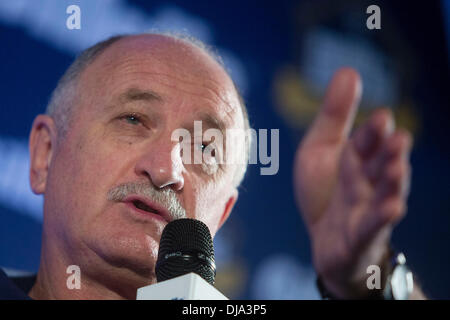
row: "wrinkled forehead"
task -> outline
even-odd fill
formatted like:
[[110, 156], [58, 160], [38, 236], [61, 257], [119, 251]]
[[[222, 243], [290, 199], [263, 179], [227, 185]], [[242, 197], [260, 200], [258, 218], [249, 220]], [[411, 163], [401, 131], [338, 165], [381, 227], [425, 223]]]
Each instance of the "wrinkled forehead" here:
[[[121, 90], [126, 90], [127, 86], [136, 87], [136, 81], [140, 82], [139, 86], [151, 86], [153, 81], [163, 84], [169, 99], [172, 91], [189, 93], [191, 97], [198, 97], [205, 100], [212, 110], [218, 116], [227, 118], [231, 127], [243, 128], [243, 119], [238, 95], [231, 79], [219, 63], [204, 50], [184, 40], [161, 35], [140, 35], [126, 37], [115, 42], [100, 55], [81, 75], [80, 82], [85, 94], [87, 90], [97, 97], [107, 97]], [[153, 88], [140, 88], [144, 90]]]

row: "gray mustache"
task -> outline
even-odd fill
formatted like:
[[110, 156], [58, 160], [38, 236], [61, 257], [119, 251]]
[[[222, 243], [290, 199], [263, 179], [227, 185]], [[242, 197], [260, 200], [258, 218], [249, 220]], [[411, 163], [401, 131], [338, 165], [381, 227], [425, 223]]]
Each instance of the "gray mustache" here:
[[179, 219], [188, 217], [185, 210], [180, 203], [176, 195], [175, 191], [169, 188], [157, 189], [152, 185], [148, 183], [125, 183], [117, 186], [108, 191], [107, 198], [108, 200], [118, 202], [123, 201], [128, 195], [140, 195], [162, 206], [168, 210], [173, 220]]

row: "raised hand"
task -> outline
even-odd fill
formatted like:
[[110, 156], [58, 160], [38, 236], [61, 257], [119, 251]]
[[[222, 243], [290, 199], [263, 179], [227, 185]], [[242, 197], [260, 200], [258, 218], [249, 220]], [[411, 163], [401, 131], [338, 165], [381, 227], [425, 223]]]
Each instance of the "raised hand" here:
[[330, 83], [322, 106], [315, 120], [298, 148], [294, 166], [294, 177], [295, 195], [310, 236], [314, 265], [324, 284], [335, 296], [343, 298], [363, 297], [369, 293], [366, 287], [367, 274], [366, 270], [369, 265], [380, 265], [387, 251], [393, 226], [405, 215], [410, 176], [409, 154], [411, 147], [411, 138], [409, 133], [403, 130], [396, 130], [392, 114], [388, 109], [376, 109], [367, 122], [350, 135], [362, 90], [361, 82], [357, 72], [349, 68], [344, 68], [337, 71]]

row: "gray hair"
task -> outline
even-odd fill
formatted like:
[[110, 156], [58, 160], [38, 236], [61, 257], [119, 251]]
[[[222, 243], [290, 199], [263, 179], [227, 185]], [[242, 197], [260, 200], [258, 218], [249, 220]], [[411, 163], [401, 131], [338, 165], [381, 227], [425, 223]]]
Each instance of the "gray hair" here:
[[[60, 79], [52, 93], [45, 113], [54, 119], [59, 135], [63, 140], [70, 125], [73, 108], [76, 104], [78, 96], [78, 81], [82, 72], [103, 52], [114, 43], [123, 38], [129, 35], [117, 35], [100, 42], [86, 49], [79, 54]], [[245, 139], [244, 163], [237, 168], [233, 182], [234, 186], [238, 187], [244, 179], [250, 154], [251, 143], [250, 124], [247, 109], [243, 98], [233, 80], [234, 88], [239, 99], [244, 121]], [[229, 73], [225, 66], [221, 57], [213, 47], [207, 45], [195, 37], [183, 33], [165, 32], [159, 32], [153, 31], [147, 34], [163, 35], [179, 41], [184, 41], [201, 49], [214, 59], [228, 73]]]

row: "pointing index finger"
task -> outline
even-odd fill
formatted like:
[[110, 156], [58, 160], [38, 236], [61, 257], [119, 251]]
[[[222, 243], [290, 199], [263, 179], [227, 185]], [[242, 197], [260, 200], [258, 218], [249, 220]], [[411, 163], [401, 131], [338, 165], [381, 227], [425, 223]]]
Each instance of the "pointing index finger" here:
[[308, 143], [312, 142], [322, 144], [335, 144], [344, 141], [348, 136], [353, 123], [356, 112], [360, 99], [362, 91], [362, 85], [359, 74], [352, 68], [345, 67], [338, 70], [334, 75], [328, 86], [324, 100], [319, 112], [314, 121], [307, 134], [306, 139]]

